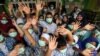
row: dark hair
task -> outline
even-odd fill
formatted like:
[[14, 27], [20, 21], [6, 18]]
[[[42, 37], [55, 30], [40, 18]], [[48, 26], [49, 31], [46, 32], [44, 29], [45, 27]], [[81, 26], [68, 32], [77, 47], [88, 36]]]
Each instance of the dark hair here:
[[15, 29], [17, 31], [16, 27], [12, 26], [10, 26], [9, 28], [8, 26], [7, 33], [8, 33], [10, 29]]
[[47, 18], [47, 15], [52, 15], [52, 13], [51, 12], [47, 12], [46, 15]]
[[66, 46], [67, 42], [66, 44], [66, 40], [63, 36], [59, 36], [56, 41], [58, 42], [57, 48], [61, 48], [62, 46]]
[[31, 17], [36, 16], [36, 13], [31, 13], [30, 15]]
[[0, 34], [2, 34], [1, 30], [0, 29]]

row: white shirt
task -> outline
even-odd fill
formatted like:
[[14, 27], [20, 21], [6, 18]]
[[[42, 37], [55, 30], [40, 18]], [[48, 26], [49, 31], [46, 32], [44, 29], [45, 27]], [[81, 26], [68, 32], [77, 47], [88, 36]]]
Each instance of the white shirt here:
[[47, 33], [52, 33], [53, 34], [57, 28], [57, 25], [55, 23], [49, 24], [47, 22], [43, 21], [39, 21], [40, 26], [44, 27], [42, 28], [47, 28]]
[[53, 51], [51, 55], [52, 56], [73, 56], [74, 55], [74, 51], [71, 45], [67, 45], [66, 49], [67, 49], [65, 53], [61, 53], [60, 51], [56, 50]]
[[21, 23], [25, 23], [24, 22], [23, 18], [17, 18], [16, 22], [17, 24]]
[[6, 43], [0, 43], [0, 50], [6, 55], [8, 55], [8, 51], [9, 52], [5, 44]]

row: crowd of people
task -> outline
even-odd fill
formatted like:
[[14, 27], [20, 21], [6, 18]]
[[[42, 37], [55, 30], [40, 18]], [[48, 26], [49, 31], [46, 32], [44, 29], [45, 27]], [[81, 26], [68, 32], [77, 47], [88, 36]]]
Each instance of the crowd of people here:
[[68, 14], [65, 7], [60, 5], [56, 7], [53, 5], [47, 6], [49, 5], [42, 1], [40, 1], [35, 4], [34, 8], [31, 8], [24, 3], [18, 3], [18, 9], [14, 15], [13, 10], [14, 8], [12, 3], [9, 3], [8, 5], [8, 9], [9, 13], [7, 13], [4, 11], [3, 10], [0, 14], [0, 56], [97, 56], [98, 53], [100, 48], [100, 32], [95, 25], [95, 24], [85, 17], [89, 15], [85, 15], [84, 11], [83, 13], [81, 8], [75, 7], [72, 12]]

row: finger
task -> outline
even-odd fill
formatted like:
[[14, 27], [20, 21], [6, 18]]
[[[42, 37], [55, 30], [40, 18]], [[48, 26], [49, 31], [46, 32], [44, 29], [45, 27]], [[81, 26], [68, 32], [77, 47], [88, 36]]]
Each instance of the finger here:
[[50, 43], [52, 41], [52, 37], [50, 37]]

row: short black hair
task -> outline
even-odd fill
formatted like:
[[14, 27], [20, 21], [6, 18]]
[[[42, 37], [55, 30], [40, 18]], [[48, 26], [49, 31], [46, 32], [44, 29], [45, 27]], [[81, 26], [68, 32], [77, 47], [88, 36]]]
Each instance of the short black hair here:
[[15, 29], [17, 31], [16, 27], [12, 26], [10, 26], [9, 28], [8, 26], [7, 33], [8, 33], [10, 29]]
[[47, 15], [52, 15], [52, 13], [51, 12], [47, 12], [46, 15], [47, 18]]
[[66, 46], [67, 42], [66, 44], [66, 40], [63, 36], [59, 36], [56, 41], [58, 42], [57, 48], [61, 48], [62, 46]]

